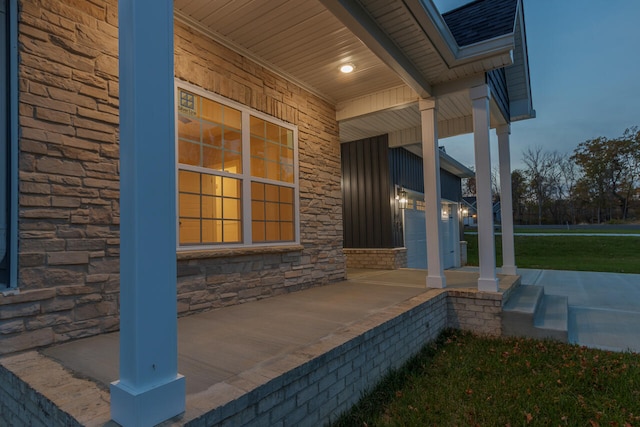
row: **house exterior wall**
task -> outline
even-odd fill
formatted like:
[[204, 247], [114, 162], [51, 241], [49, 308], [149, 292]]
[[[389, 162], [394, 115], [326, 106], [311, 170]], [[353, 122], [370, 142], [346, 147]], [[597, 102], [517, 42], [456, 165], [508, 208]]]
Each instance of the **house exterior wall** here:
[[344, 214], [344, 248], [392, 248], [399, 246], [393, 238], [395, 229], [398, 224], [392, 222], [393, 213], [391, 206], [395, 189], [390, 185], [389, 174], [389, 159], [388, 134], [355, 141], [341, 144], [342, 173], [342, 199]]
[[[19, 232], [19, 291], [0, 296], [0, 335], [3, 339], [2, 354], [118, 329], [119, 263], [118, 33], [117, 1], [51, 0], [24, 0], [20, 1], [19, 30], [20, 56], [19, 73], [20, 159]], [[175, 77], [298, 126], [300, 211], [300, 244], [289, 247], [191, 252], [178, 254], [178, 290], [179, 312], [184, 314], [261, 298], [339, 280], [345, 276], [345, 260], [342, 251], [342, 221], [338, 127], [333, 106], [179, 22], [175, 26]]]

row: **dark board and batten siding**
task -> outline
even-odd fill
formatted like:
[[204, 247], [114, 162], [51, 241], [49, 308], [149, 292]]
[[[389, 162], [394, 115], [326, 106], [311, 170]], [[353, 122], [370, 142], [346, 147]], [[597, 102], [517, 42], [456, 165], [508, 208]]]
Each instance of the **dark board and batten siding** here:
[[[392, 186], [395, 185], [420, 193], [424, 193], [424, 182], [423, 159], [403, 148], [394, 148], [389, 150], [389, 160]], [[441, 197], [448, 200], [458, 202], [462, 200], [461, 187], [461, 179], [453, 174], [440, 168], [440, 177]]]
[[393, 202], [393, 190], [390, 184], [389, 175], [389, 152], [387, 135], [385, 135], [342, 144], [341, 149], [343, 214], [344, 248], [393, 248], [391, 206]]

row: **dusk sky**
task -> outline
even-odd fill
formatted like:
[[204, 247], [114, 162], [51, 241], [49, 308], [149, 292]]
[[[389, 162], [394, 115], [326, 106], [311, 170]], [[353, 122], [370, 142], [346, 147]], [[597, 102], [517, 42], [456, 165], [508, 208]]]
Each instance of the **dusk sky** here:
[[[541, 146], [544, 150], [571, 153], [580, 142], [600, 136], [613, 138], [621, 136], [626, 128], [640, 125], [640, 0], [524, 0], [524, 6], [533, 102], [537, 115], [535, 119], [512, 123], [511, 142], [512, 169], [523, 168], [522, 153], [528, 147]], [[467, 166], [474, 165], [472, 134], [439, 141], [448, 153]], [[469, 2], [468, 0], [433, 0], [442, 12]], [[492, 129], [492, 162], [497, 166], [497, 140]]]

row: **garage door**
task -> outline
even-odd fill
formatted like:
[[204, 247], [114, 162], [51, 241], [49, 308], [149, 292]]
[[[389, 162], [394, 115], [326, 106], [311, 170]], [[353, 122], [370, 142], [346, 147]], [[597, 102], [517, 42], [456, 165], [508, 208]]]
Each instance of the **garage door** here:
[[408, 268], [427, 269], [426, 225], [425, 218], [424, 202], [419, 200], [412, 203], [404, 210], [405, 242], [405, 246], [407, 249], [407, 264]]
[[[408, 268], [427, 269], [427, 261], [426, 228], [424, 202], [419, 199], [410, 204], [404, 212], [405, 240], [405, 246], [407, 249], [407, 264]], [[445, 269], [455, 267], [456, 254], [455, 245], [457, 242], [457, 237], [455, 223], [457, 219], [455, 213], [455, 206], [448, 203], [442, 203], [443, 215], [441, 225], [443, 242], [442, 246], [443, 266]]]

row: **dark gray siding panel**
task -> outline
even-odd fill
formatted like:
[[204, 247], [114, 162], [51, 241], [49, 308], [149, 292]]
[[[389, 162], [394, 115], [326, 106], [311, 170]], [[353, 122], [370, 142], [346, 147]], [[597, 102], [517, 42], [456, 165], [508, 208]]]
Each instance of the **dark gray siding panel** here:
[[390, 186], [388, 155], [388, 140], [387, 135], [346, 143], [341, 145], [344, 248], [393, 248], [391, 209], [392, 190]]
[[462, 198], [461, 179], [447, 171], [441, 169], [440, 173], [441, 187], [441, 198], [456, 202], [460, 202]]
[[510, 119], [510, 106], [507, 88], [506, 76], [504, 68], [500, 69], [492, 70], [487, 73], [487, 82], [490, 87], [492, 95], [493, 96], [503, 115], [508, 122]]
[[420, 193], [424, 193], [424, 178], [422, 158], [410, 152], [403, 148], [394, 148], [389, 150], [389, 156], [391, 175], [391, 181], [393, 185], [397, 185]]
[[[391, 172], [391, 184], [406, 188], [420, 193], [424, 193], [424, 180], [423, 163], [422, 158], [402, 148], [392, 148], [389, 155]], [[453, 174], [442, 169], [440, 170], [441, 190], [441, 197], [453, 201], [460, 201], [462, 197], [461, 183], [461, 179]]]

